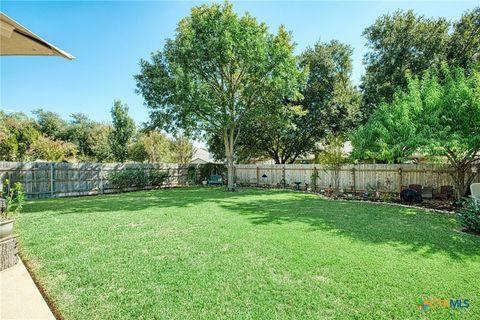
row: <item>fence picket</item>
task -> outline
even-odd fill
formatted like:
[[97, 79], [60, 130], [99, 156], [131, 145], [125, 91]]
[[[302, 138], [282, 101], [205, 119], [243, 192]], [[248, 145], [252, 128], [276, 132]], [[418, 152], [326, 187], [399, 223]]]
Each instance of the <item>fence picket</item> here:
[[[169, 180], [168, 185], [173, 186], [180, 185], [186, 183], [187, 173], [187, 167], [176, 164], [141, 164], [137, 163], [121, 164], [75, 163], [32, 162], [28, 163], [0, 161], [0, 180], [9, 179], [12, 183], [19, 182], [23, 182], [26, 195], [29, 198], [74, 196], [109, 193], [117, 191], [108, 183], [108, 172], [130, 168], [149, 169], [160, 169], [169, 170], [173, 176]], [[152, 188], [152, 186], [147, 186], [146, 189]]]
[[[188, 167], [176, 164], [148, 164], [130, 163], [126, 164], [110, 163], [106, 164], [92, 163], [62, 163], [40, 162], [28, 163], [0, 161], [0, 180], [8, 179], [12, 182], [24, 182], [27, 197], [31, 198], [73, 196], [109, 193], [117, 191], [109, 184], [108, 175], [112, 170], [121, 170], [131, 168], [136, 168], [145, 170], [154, 169], [168, 170], [171, 176], [168, 182], [169, 186], [184, 185], [187, 181], [187, 173]], [[439, 164], [360, 164], [356, 165], [344, 165], [340, 171], [340, 188], [347, 192], [361, 192], [366, 190], [368, 184], [373, 185], [379, 182], [383, 191], [399, 191], [410, 184], [418, 184], [435, 188], [445, 185], [453, 185], [453, 181], [450, 175], [451, 170], [448, 166]], [[278, 187], [283, 185], [293, 187], [295, 182], [301, 182], [302, 186], [306, 184], [311, 184], [314, 171], [318, 174], [316, 179], [317, 189], [324, 189], [332, 185], [332, 176], [330, 171], [317, 164], [293, 164], [265, 165], [237, 164], [235, 168], [236, 183], [243, 185], [264, 185]], [[480, 174], [476, 177], [475, 182], [480, 182]], [[147, 185], [146, 190], [153, 187]], [[265, 174], [267, 178], [261, 178]]]

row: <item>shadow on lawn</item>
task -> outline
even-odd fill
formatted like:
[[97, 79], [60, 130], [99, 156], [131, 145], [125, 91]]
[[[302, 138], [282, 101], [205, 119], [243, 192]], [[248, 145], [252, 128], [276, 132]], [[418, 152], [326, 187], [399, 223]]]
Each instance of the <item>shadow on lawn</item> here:
[[454, 217], [407, 208], [390, 206], [366, 204], [344, 201], [331, 201], [294, 194], [288, 200], [268, 199], [238, 203], [233, 203], [225, 201], [221, 204], [224, 208], [242, 215], [248, 216], [252, 223], [259, 225], [298, 222], [308, 224], [315, 230], [321, 230], [330, 231], [359, 240], [372, 243], [388, 243], [392, 245], [407, 245], [409, 251], [418, 252], [428, 255], [440, 252], [446, 253], [452, 258], [461, 259], [480, 255], [480, 237], [460, 233], [454, 230], [455, 222], [451, 221]]
[[[181, 188], [172, 190], [157, 190], [87, 197], [39, 200], [26, 204], [24, 212], [33, 214], [50, 211], [52, 215], [79, 213], [91, 213], [125, 211], [133, 212], [150, 208], [188, 208], [203, 203], [212, 202], [232, 212], [248, 217], [253, 224], [277, 224], [297, 222], [308, 224], [314, 230], [324, 230], [371, 243], [388, 243], [392, 245], [407, 245], [411, 251], [433, 254], [439, 252], [444, 252], [456, 259], [480, 255], [480, 237], [459, 233], [454, 230], [455, 224], [449, 221], [454, 216], [446, 216], [436, 213], [428, 213], [422, 210], [390, 206], [366, 204], [344, 201], [329, 201], [299, 193], [288, 193], [287, 197], [278, 198], [274, 195], [286, 193], [268, 190], [249, 189], [234, 193], [224, 191], [220, 188]], [[252, 200], [251, 195], [257, 195]]]
[[230, 200], [252, 194], [252, 192], [262, 192], [255, 190], [247, 193], [243, 192], [230, 193], [219, 187], [197, 188], [193, 187], [191, 188], [163, 189], [111, 194], [76, 197], [34, 200], [27, 203], [24, 209], [24, 213], [39, 213], [47, 211], [51, 211], [55, 214], [90, 213], [124, 211], [138, 211], [150, 208], [171, 208], [192, 207], [200, 203], [220, 201], [226, 199]]

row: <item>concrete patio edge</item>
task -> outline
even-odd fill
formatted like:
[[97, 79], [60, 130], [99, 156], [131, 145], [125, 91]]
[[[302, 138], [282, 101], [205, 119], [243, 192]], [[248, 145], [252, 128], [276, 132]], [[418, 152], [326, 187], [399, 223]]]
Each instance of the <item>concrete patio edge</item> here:
[[39, 290], [35, 284], [22, 259], [19, 259], [19, 262], [13, 267], [0, 271], [0, 319], [11, 320], [32, 319], [56, 319]]

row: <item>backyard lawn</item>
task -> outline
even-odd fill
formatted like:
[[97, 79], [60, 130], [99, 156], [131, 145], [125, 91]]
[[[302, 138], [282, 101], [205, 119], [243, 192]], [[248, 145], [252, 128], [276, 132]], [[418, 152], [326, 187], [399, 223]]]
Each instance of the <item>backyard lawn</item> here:
[[[66, 319], [212, 319], [216, 318], [261, 319], [417, 319], [425, 317], [429, 319], [480, 319], [480, 237], [457, 232], [455, 217], [401, 207], [323, 200], [314, 195], [285, 191], [245, 189], [231, 194], [218, 188], [184, 188], [87, 197], [29, 201], [17, 227], [22, 252], [58, 309]], [[420, 299], [469, 299], [470, 308], [440, 308], [423, 311], [417, 307]]]

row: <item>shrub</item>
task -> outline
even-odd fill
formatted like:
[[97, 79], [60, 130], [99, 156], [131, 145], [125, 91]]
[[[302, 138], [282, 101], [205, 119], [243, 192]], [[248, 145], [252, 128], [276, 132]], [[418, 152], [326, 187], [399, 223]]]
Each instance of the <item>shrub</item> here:
[[150, 185], [155, 186], [161, 186], [168, 180], [169, 176], [170, 176], [168, 172], [164, 170], [154, 169], [149, 172], [149, 179]]
[[0, 220], [5, 220], [10, 219], [13, 215], [18, 214], [21, 210], [23, 206], [25, 199], [25, 195], [22, 183], [17, 182], [11, 187], [10, 182], [7, 178], [3, 184], [3, 188], [0, 192], [0, 201], [2, 202], [0, 205]]
[[147, 186], [149, 181], [148, 176], [143, 169], [125, 169], [113, 171], [109, 174], [108, 179], [111, 185], [114, 187], [122, 190], [133, 187], [140, 188]]
[[466, 230], [471, 232], [480, 233], [480, 203], [476, 201], [476, 200], [472, 198], [465, 199], [464, 208], [457, 210], [459, 222]]

